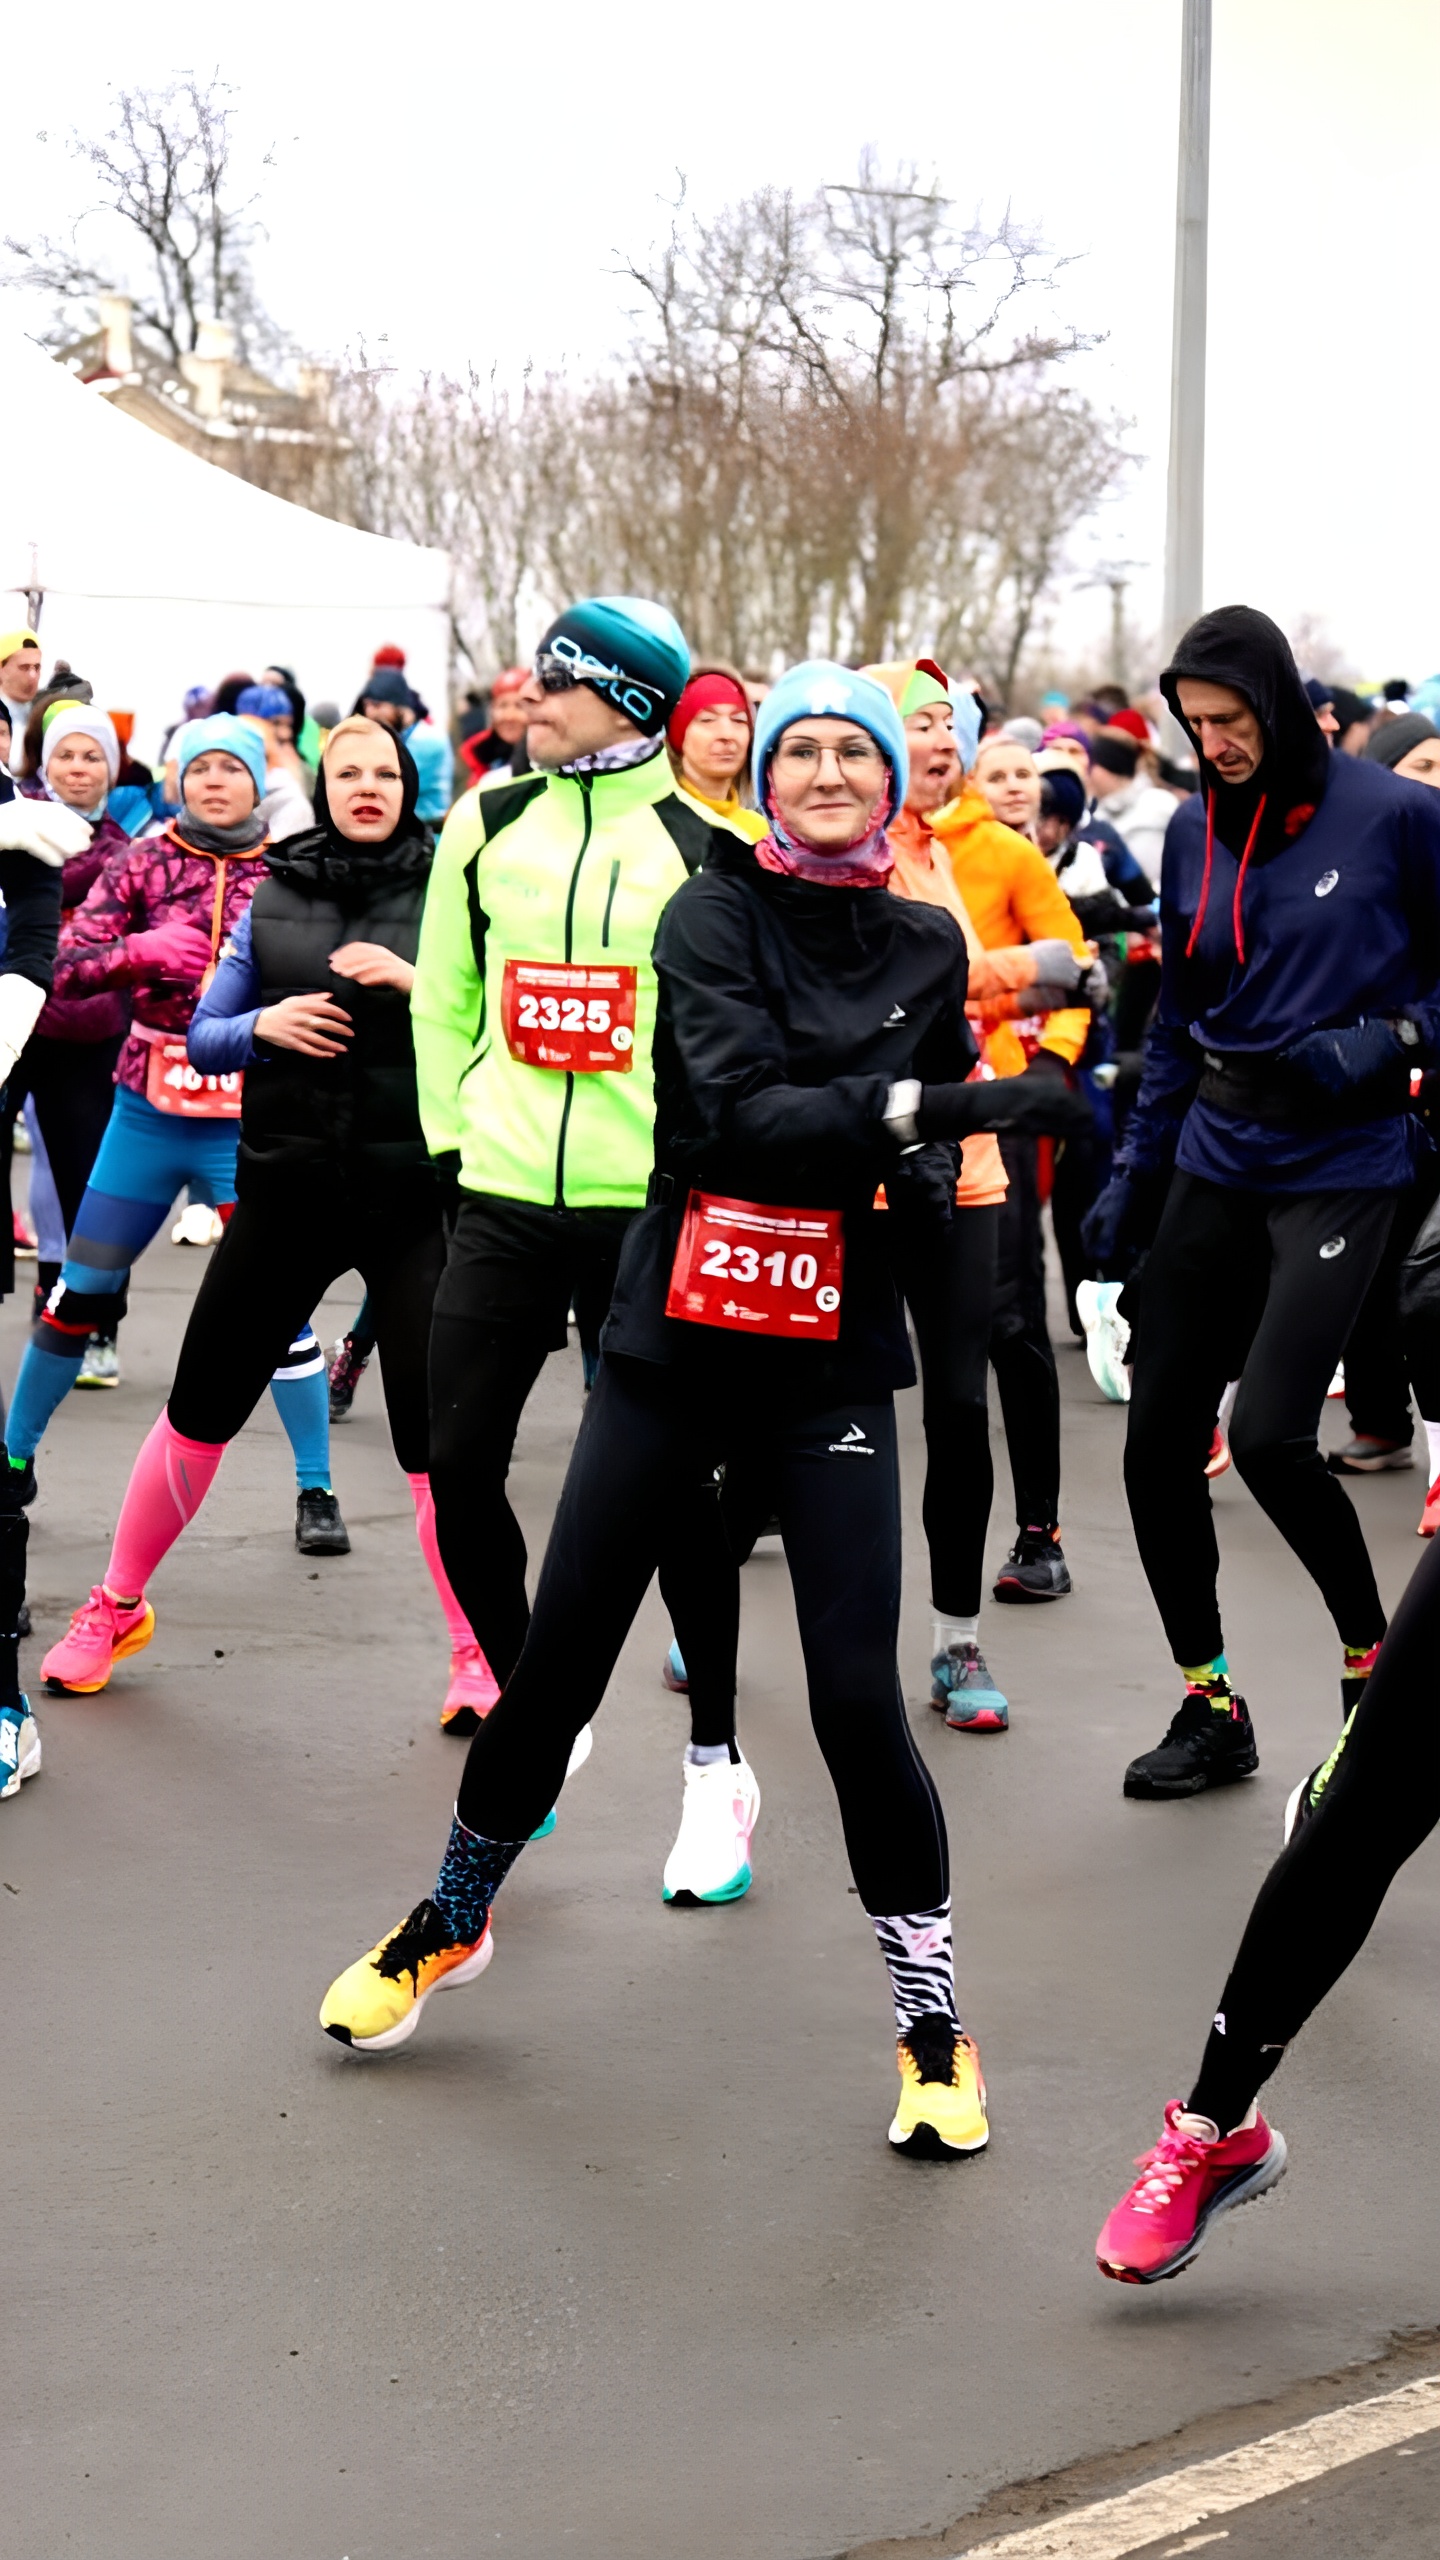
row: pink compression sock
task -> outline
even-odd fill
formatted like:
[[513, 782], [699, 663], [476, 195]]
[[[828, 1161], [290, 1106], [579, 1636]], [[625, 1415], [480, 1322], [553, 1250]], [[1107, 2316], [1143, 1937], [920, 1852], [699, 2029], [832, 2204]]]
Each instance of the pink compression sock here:
[[137, 1455], [121, 1510], [104, 1584], [115, 1596], [137, 1597], [143, 1593], [154, 1570], [198, 1510], [213, 1481], [224, 1453], [224, 1444], [203, 1444], [181, 1437], [172, 1427], [163, 1410]]
[[452, 1651], [477, 1645], [476, 1639], [449, 1581], [440, 1553], [436, 1528], [434, 1503], [428, 1474], [408, 1474], [407, 1479], [415, 1505], [417, 1536], [445, 1617]]

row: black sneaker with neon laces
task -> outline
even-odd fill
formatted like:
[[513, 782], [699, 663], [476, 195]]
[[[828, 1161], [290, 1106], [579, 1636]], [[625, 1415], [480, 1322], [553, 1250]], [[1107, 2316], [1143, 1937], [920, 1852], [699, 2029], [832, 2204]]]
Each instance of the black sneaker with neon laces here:
[[1185, 1797], [1248, 1777], [1258, 1770], [1258, 1755], [1252, 1723], [1244, 1699], [1226, 1692], [1223, 1706], [1205, 1692], [1189, 1691], [1160, 1744], [1128, 1765], [1122, 1790], [1127, 1798], [1162, 1799]]
[[1022, 1604], [1052, 1600], [1070, 1593], [1072, 1586], [1057, 1527], [1038, 1526], [1020, 1529], [1013, 1549], [1001, 1568], [993, 1586], [996, 1601]]

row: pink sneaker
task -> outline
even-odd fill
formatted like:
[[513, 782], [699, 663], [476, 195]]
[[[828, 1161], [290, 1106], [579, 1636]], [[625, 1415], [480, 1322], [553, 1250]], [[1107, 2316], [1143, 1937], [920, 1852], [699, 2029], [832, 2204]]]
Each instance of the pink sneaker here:
[[1440, 1476], [1429, 1488], [1416, 1534], [1422, 1538], [1433, 1537], [1440, 1528]]
[[1128, 2283], [1147, 2284], [1177, 2275], [1195, 2258], [1215, 2217], [1276, 2185], [1286, 2170], [1287, 2154], [1284, 2139], [1257, 2110], [1255, 2124], [1223, 2138], [1202, 2139], [1194, 2129], [1207, 2120], [1186, 2115], [1177, 2100], [1166, 2107], [1166, 2129], [1157, 2145], [1135, 2162], [1142, 2174], [1109, 2215], [1095, 2246], [1101, 2274]]
[[442, 1731], [464, 1737], [472, 1735], [499, 1698], [499, 1687], [478, 1644], [457, 1646], [451, 1653], [450, 1682], [440, 1717]]
[[143, 1597], [132, 1607], [122, 1607], [101, 1584], [93, 1587], [86, 1602], [73, 1614], [66, 1635], [45, 1655], [40, 1672], [52, 1692], [92, 1694], [106, 1687], [114, 1664], [148, 1645], [155, 1629], [155, 1615]]

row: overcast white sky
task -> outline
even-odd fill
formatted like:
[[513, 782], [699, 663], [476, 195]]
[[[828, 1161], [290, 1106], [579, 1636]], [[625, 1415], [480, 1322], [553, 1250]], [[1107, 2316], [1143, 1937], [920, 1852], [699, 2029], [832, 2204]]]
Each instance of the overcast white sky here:
[[[225, 18], [225, 71], [240, 91], [246, 144], [256, 156], [273, 141], [260, 279], [274, 312], [301, 340], [335, 352], [362, 333], [399, 365], [593, 361], [625, 334], [616, 258], [660, 235], [679, 169], [696, 204], [711, 207], [767, 181], [802, 188], [849, 173], [863, 144], [934, 170], [963, 211], [1012, 209], [1073, 258], [1059, 307], [1107, 342], [1082, 368], [1089, 389], [1129, 418], [1141, 463], [1128, 492], [1079, 547], [1077, 576], [1103, 559], [1134, 562], [1133, 616], [1142, 630], [1158, 621], [1168, 403], [1180, 0], [1114, 0], [1098, 14], [1059, 0], [953, 0], [936, 12], [876, 9], [873, 0], [736, 0], [702, 13], [636, 0], [622, 9], [431, 2], [421, 11], [357, 0], [344, 10], [296, 0], [280, 16]], [[1440, 6], [1419, 0], [1215, 0], [1206, 601], [1245, 598], [1289, 624], [1313, 614], [1368, 678], [1440, 668], [1440, 532], [1430, 511], [1437, 381], [1433, 273]], [[59, 22], [20, 21], [9, 42], [0, 229], [59, 228], [79, 201], [65, 136], [104, 121], [107, 83], [158, 84], [178, 68], [211, 69], [191, 8], [71, 0]], [[1098, 619], [1100, 600], [1079, 598], [1072, 613]]]

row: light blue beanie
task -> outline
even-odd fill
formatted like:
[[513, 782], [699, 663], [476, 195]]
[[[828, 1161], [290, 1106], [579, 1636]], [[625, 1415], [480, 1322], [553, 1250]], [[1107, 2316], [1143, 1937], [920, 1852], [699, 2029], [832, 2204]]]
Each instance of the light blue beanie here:
[[186, 724], [178, 739], [177, 768], [182, 791], [186, 771], [196, 757], [209, 751], [221, 751], [243, 763], [254, 781], [257, 804], [264, 797], [266, 788], [266, 761], [264, 741], [258, 731], [233, 715], [221, 713]]
[[828, 716], [850, 720], [867, 731], [881, 749], [892, 774], [891, 815], [903, 805], [908, 784], [908, 751], [903, 721], [890, 695], [878, 681], [830, 661], [808, 661], [788, 670], [767, 693], [756, 714], [754, 749], [755, 791], [760, 808], [768, 814], [767, 790], [769, 762], [783, 730], [801, 718]]

